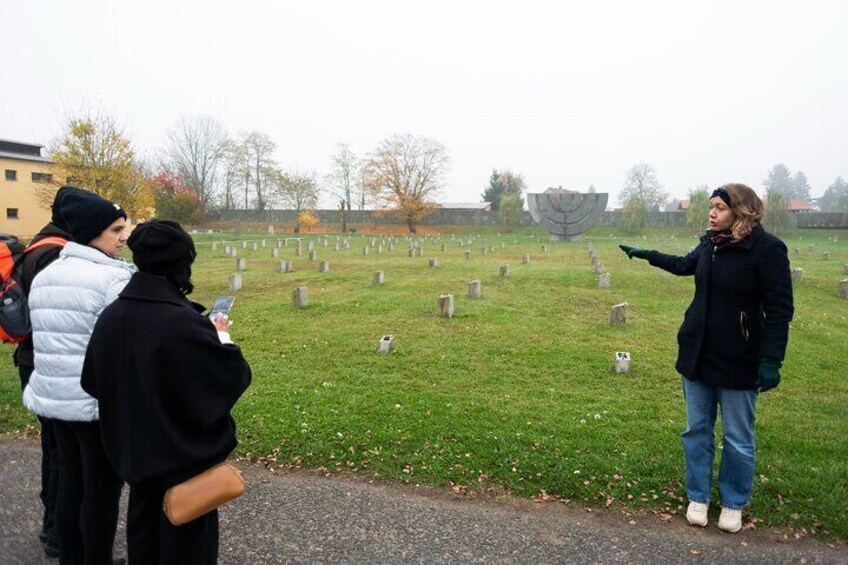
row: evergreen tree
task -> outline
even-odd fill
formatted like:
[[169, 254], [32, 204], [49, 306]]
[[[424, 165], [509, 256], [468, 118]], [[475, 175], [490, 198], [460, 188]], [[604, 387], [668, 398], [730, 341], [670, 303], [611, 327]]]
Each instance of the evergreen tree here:
[[804, 200], [806, 202], [810, 202], [810, 192], [811, 188], [809, 184], [806, 175], [799, 169], [794, 176], [792, 182], [792, 197]]
[[794, 196], [794, 182], [790, 170], [784, 164], [780, 163], [773, 166], [769, 171], [766, 178], [762, 183], [766, 189], [766, 195], [770, 196], [773, 192], [787, 198]]
[[818, 202], [820, 209], [824, 212], [848, 212], [848, 184], [840, 175], [828, 188]]

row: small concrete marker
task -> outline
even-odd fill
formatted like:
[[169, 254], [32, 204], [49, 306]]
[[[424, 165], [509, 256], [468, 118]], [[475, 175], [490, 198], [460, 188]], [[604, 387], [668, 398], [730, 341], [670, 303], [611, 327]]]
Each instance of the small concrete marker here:
[[272, 252], [271, 254], [272, 258], [278, 258], [279, 256], [279, 248], [272, 248]]
[[797, 267], [791, 269], [791, 279], [793, 284], [798, 284], [803, 282], [803, 269]]
[[825, 261], [829, 261], [831, 253], [828, 251], [823, 253], [823, 260]]
[[319, 272], [322, 273], [328, 273], [330, 270], [330, 265], [329, 261], [323, 260], [319, 262]]
[[236, 259], [236, 270], [239, 271], [245, 271], [246, 269], [246, 258], [242, 257]]
[[394, 350], [394, 338], [392, 334], [382, 336], [378, 343], [377, 352], [383, 354], [391, 354]]
[[372, 283], [374, 285], [383, 285], [385, 279], [384, 275], [384, 271], [380, 270], [382, 271], [376, 271], [373, 276]]
[[292, 303], [295, 308], [305, 308], [308, 304], [308, 290], [306, 286], [298, 286], [293, 289], [292, 294]]
[[288, 273], [293, 271], [292, 262], [289, 260], [283, 260], [278, 263], [277, 268], [278, 272], [284, 273]]
[[530, 264], [531, 262], [530, 255], [525, 254], [522, 258], [522, 264]]
[[452, 318], [454, 313], [454, 294], [447, 294], [445, 295], [441, 295], [439, 299], [438, 304], [441, 316], [448, 318]]
[[838, 293], [840, 298], [848, 299], [848, 279], [843, 279], [839, 284], [839, 289]]
[[481, 298], [482, 294], [482, 284], [480, 280], [476, 280], [469, 281], [468, 290], [468, 298]]
[[238, 291], [242, 289], [242, 276], [237, 273], [229, 276], [229, 288], [234, 291]]
[[438, 266], [438, 259], [436, 258], [430, 258], [429, 261], [429, 267], [432, 268], [437, 268]]
[[508, 277], [509, 275], [509, 265], [501, 265], [499, 271], [501, 277]]
[[471, 259], [471, 252], [470, 250], [466, 250], [464, 253], [466, 261]]
[[614, 365], [616, 373], [629, 373], [631, 368], [631, 357], [629, 352], [616, 352], [614, 356]]
[[611, 309], [609, 323], [612, 325], [625, 325], [627, 316], [628, 303], [624, 302], [619, 304], [614, 305]]
[[313, 250], [311, 250], [309, 255], [311, 263], [312, 262], [317, 262], [318, 260], [318, 255], [317, 251]]
[[606, 289], [610, 288], [610, 277], [611, 277], [609, 273], [604, 273], [599, 275], [598, 284], [598, 288]]

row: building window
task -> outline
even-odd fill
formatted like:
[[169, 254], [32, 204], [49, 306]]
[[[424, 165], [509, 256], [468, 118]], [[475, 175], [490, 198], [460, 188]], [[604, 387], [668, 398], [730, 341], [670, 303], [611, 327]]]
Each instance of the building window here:
[[5, 169], [5, 180], [8, 181], [16, 181], [17, 179], [17, 172], [14, 170]]
[[18, 208], [7, 208], [6, 211], [6, 215], [9, 220], [19, 219], [18, 212]]
[[45, 173], [33, 172], [32, 175], [32, 181], [35, 182], [48, 183], [52, 181], [52, 174]]

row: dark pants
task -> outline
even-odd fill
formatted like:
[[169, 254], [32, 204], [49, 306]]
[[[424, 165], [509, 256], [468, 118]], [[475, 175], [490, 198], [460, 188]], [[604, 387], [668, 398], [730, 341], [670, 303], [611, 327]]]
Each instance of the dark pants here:
[[59, 456], [59, 485], [57, 503], [57, 529], [59, 537], [60, 561], [62, 565], [84, 564], [89, 565], [112, 565], [112, 553], [118, 518], [119, 499], [123, 483], [116, 475], [107, 459], [101, 443], [98, 422], [71, 422], [54, 420]]
[[[56, 528], [56, 505], [58, 489], [58, 475], [59, 471], [58, 454], [54, 422], [48, 418], [38, 417], [41, 428], [41, 489], [40, 496], [43, 506], [42, 539], [47, 547], [54, 550], [58, 547], [58, 540]], [[21, 365], [18, 370], [23, 390], [28, 382], [34, 367]]]
[[163, 513], [164, 490], [147, 489], [131, 486], [127, 522], [128, 565], [184, 564], [189, 565], [215, 564], [217, 560], [219, 535], [218, 528], [218, 511], [215, 510], [193, 521], [178, 527], [171, 524]]

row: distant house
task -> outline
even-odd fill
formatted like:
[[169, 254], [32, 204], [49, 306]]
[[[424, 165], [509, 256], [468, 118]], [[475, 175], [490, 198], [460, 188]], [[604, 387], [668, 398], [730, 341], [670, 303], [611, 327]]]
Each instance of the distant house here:
[[688, 209], [690, 201], [689, 199], [681, 199], [678, 203], [677, 211], [684, 211]]
[[0, 232], [26, 237], [30, 237], [36, 234], [44, 224], [50, 220], [51, 215], [49, 210], [40, 206], [36, 197], [37, 188], [41, 185], [49, 185], [52, 181], [52, 164], [49, 158], [43, 156], [43, 145], [0, 139], [0, 194]]
[[459, 203], [442, 203], [438, 205], [441, 209], [450, 210], [472, 210], [490, 212], [491, 210], [491, 202], [475, 202], [471, 203], [463, 202]]

